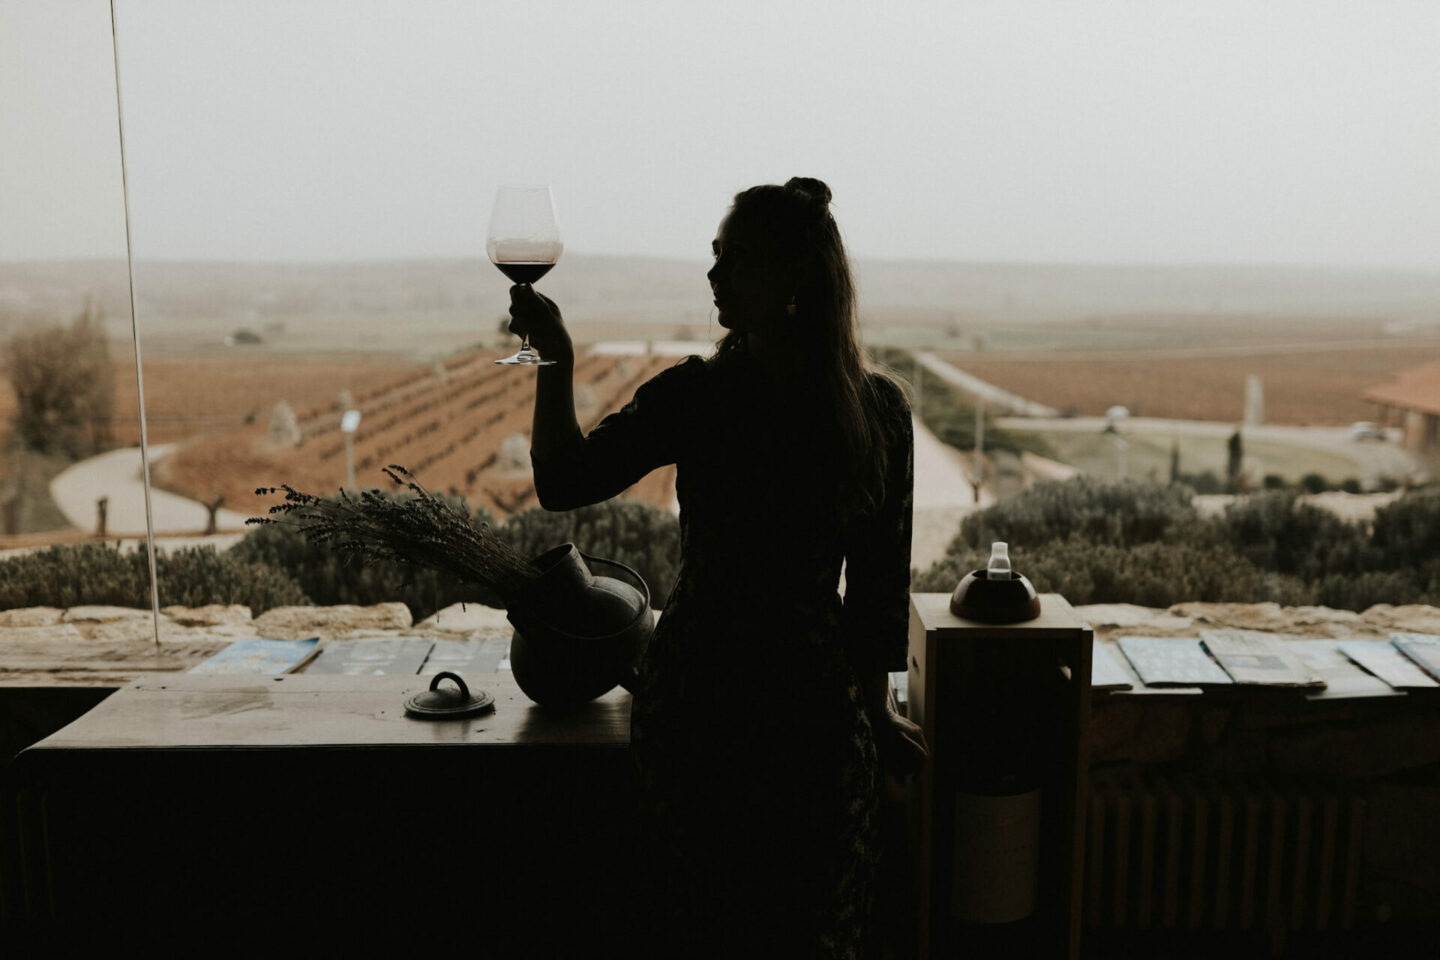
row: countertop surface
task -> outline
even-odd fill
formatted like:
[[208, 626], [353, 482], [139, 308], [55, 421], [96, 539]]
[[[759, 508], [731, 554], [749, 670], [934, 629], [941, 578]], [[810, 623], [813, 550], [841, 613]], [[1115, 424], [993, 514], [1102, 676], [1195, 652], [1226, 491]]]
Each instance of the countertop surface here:
[[475, 693], [482, 690], [494, 696], [494, 710], [473, 717], [451, 720], [424, 720], [407, 717], [403, 703], [413, 694], [429, 688], [430, 676], [208, 676], [170, 675], [141, 679], [122, 688], [78, 719], [30, 748], [29, 752], [130, 749], [143, 750], [327, 748], [342, 747], [371, 748], [429, 746], [628, 746], [630, 695], [619, 687], [577, 709], [562, 711], [540, 707], [525, 697], [507, 670], [465, 679]]

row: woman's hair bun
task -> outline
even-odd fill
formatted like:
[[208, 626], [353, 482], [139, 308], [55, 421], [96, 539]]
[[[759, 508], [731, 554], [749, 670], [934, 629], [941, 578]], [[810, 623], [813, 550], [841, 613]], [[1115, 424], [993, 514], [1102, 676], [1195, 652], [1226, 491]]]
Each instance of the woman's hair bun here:
[[786, 182], [785, 187], [803, 193], [821, 205], [828, 205], [832, 197], [829, 187], [821, 180], [803, 177], [794, 177]]

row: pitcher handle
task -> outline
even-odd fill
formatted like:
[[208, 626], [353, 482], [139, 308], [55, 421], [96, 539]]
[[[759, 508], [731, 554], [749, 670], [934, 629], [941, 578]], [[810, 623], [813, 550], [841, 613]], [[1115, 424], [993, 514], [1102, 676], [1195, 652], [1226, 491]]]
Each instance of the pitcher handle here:
[[648, 586], [642, 577], [633, 569], [618, 561], [590, 555], [578, 550], [577, 546], [577, 551], [583, 559], [591, 563], [602, 563], [617, 567], [631, 575], [638, 583], [644, 594], [644, 610], [651, 610], [651, 596]]

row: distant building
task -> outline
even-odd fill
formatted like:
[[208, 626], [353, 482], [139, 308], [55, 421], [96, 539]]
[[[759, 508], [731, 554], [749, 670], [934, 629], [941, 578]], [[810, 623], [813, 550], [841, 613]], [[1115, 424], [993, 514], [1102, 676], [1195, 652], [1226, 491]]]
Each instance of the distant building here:
[[1378, 404], [1380, 410], [1377, 418], [1382, 426], [1397, 425], [1403, 428], [1403, 445], [1421, 454], [1440, 454], [1440, 361], [1402, 370], [1393, 376], [1391, 382], [1368, 389], [1362, 395], [1365, 400]]
[[238, 345], [251, 345], [263, 343], [263, 338], [253, 330], [246, 328], [238, 328], [231, 334], [227, 335], [224, 339], [225, 346], [230, 347]]

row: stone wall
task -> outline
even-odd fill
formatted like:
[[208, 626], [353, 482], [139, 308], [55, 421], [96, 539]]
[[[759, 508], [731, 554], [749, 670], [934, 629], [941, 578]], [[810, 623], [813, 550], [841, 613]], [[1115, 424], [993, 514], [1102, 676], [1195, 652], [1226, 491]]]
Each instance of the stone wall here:
[[160, 612], [156, 645], [156, 621], [149, 610], [102, 606], [77, 607], [66, 610], [44, 607], [0, 611], [0, 686], [89, 685], [117, 686], [142, 675], [158, 672], [184, 672], [239, 638], [260, 636], [283, 639], [320, 638], [322, 645], [332, 640], [421, 631], [438, 639], [485, 640], [501, 630], [508, 636], [511, 629], [503, 611], [474, 604], [455, 605], [415, 624], [405, 604], [396, 602], [367, 606], [299, 606], [275, 608], [255, 618], [245, 606], [164, 607]]

